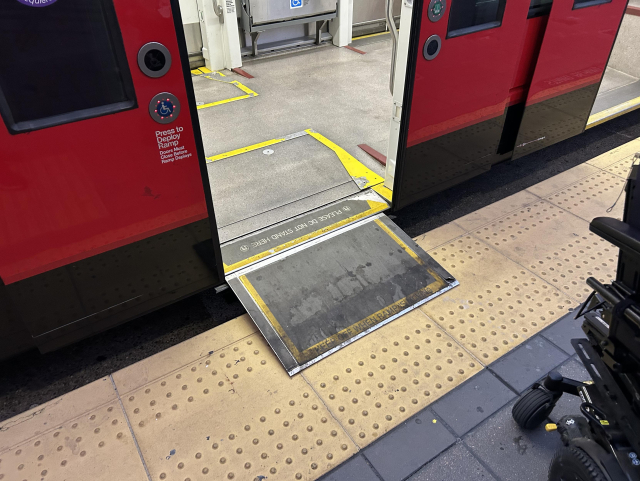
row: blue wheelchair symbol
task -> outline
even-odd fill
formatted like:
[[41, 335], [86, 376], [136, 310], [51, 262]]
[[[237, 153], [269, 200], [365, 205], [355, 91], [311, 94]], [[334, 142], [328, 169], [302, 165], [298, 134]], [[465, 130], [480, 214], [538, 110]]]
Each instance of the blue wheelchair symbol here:
[[291, 9], [295, 8], [299, 8], [303, 6], [303, 4], [302, 0], [290, 0], [290, 7]]

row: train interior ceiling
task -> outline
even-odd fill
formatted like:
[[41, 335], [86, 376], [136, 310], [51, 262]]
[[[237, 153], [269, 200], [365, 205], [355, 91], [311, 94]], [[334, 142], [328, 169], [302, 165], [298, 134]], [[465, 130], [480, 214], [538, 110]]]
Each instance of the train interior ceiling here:
[[[34, 347], [46, 353], [211, 287], [231, 286], [261, 329], [274, 321], [260, 317], [269, 310], [247, 278], [263, 270], [275, 279], [269, 263], [280, 262], [292, 275], [280, 287], [291, 292], [306, 282], [323, 281], [309, 247], [321, 237], [349, 263], [367, 265], [389, 241], [423, 267], [429, 263], [419, 249], [383, 214], [429, 197], [489, 170], [494, 164], [521, 157], [640, 107], [640, 64], [637, 47], [640, 33], [640, 0], [532, 0], [529, 6], [521, 2], [442, 0], [418, 2], [395, 0], [388, 12], [384, 0], [225, 0], [178, 0], [189, 64], [201, 134], [206, 163], [199, 172], [210, 186], [218, 240], [212, 236], [205, 208], [196, 222], [179, 221], [153, 229], [92, 254], [65, 253], [47, 268], [40, 265], [9, 278], [0, 271], [0, 322], [0, 331], [0, 359]], [[596, 35], [566, 23], [567, 9], [598, 30]], [[181, 188], [189, 195], [203, 183], [194, 166]], [[310, 334], [330, 343], [319, 331], [329, 321], [305, 316]], [[443, 271], [434, 278], [426, 275], [440, 289], [455, 287], [455, 280]], [[358, 300], [349, 323], [372, 315], [362, 307], [372, 299]], [[282, 293], [270, 292], [264, 302], [286, 306], [300, 299], [281, 299]], [[303, 354], [286, 369], [291, 375], [310, 362]], [[45, 316], [33, 300], [34, 291], [53, 308]], [[404, 269], [385, 261], [385, 275]], [[327, 267], [326, 286], [340, 277]], [[175, 158], [167, 138], [166, 163]], [[144, 197], [159, 199], [154, 190], [145, 188]], [[15, 147], [25, 136], [9, 135]], [[357, 329], [349, 342], [366, 333]], [[275, 351], [282, 340], [269, 341]], [[42, 247], [23, 243], [34, 252]], [[299, 273], [297, 285], [287, 285]], [[359, 232], [354, 241], [346, 233]], [[416, 303], [429, 300], [418, 295]]]

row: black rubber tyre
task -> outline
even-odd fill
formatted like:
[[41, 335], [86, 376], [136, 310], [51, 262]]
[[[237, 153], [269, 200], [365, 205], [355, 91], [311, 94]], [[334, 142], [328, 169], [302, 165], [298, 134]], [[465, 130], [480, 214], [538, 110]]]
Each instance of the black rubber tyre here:
[[548, 481], [607, 481], [603, 473], [592, 458], [583, 450], [575, 446], [569, 445], [557, 451], [550, 465]]
[[551, 394], [539, 388], [528, 391], [522, 395], [512, 408], [512, 417], [521, 428], [529, 430], [537, 427], [549, 416], [555, 405]]

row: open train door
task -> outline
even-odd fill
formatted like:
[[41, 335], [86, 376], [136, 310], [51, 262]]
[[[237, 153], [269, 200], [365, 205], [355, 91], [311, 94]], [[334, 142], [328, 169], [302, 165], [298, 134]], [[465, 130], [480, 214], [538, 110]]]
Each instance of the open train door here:
[[585, 128], [599, 89], [627, 4], [627, 0], [554, 0], [528, 96], [514, 151], [513, 158], [518, 158], [583, 132]]
[[[511, 95], [510, 91], [521, 56], [529, 7], [529, 1], [483, 0], [438, 0], [409, 2], [404, 0], [395, 76], [394, 107], [385, 186], [393, 190], [394, 208], [398, 209], [431, 195], [489, 168], [500, 159], [499, 148]], [[412, 18], [409, 28], [407, 12]]]

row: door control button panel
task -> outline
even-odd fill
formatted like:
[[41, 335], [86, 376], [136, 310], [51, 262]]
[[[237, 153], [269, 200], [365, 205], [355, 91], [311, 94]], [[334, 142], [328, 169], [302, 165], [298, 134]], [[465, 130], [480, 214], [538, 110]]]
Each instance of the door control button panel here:
[[169, 50], [163, 45], [157, 42], [151, 42], [144, 45], [140, 50], [138, 54], [138, 63], [139, 67], [144, 74], [152, 78], [158, 78], [163, 76], [169, 71], [172, 62]]
[[443, 15], [445, 11], [446, 7], [446, 0], [431, 0], [428, 6], [428, 18], [433, 22], [437, 22]]
[[177, 97], [170, 93], [164, 92], [153, 97], [149, 105], [149, 112], [152, 118], [157, 122], [161, 124], [168, 124], [176, 120], [180, 112], [180, 103]]

